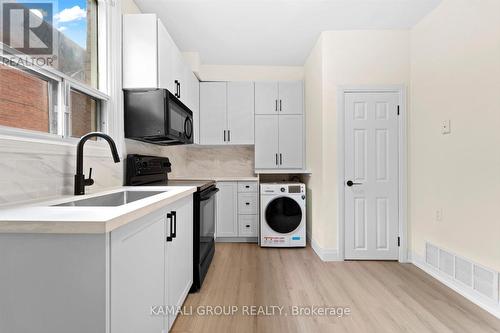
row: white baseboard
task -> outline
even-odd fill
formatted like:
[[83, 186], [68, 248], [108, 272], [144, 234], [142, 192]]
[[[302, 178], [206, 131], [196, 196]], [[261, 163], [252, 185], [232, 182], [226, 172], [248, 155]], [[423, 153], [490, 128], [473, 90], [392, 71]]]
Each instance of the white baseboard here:
[[343, 260], [339, 258], [338, 251], [337, 249], [330, 249], [321, 247], [315, 240], [310, 238], [311, 237], [307, 237], [309, 242], [310, 243], [312, 248], [321, 260], [326, 262], [329, 261], [343, 261]]
[[469, 300], [491, 314], [500, 319], [500, 304], [476, 292], [469, 287], [453, 279], [444, 273], [430, 265], [426, 262], [424, 258], [415, 253], [410, 253], [409, 258], [413, 264], [445, 285]]

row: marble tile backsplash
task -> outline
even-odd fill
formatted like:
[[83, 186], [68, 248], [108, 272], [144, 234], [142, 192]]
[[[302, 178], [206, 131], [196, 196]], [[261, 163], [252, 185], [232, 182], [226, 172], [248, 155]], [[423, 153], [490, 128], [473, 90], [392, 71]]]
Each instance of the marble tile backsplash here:
[[[35, 142], [27, 142], [5, 139], [1, 138], [0, 143], [0, 206], [15, 203], [73, 194], [73, 181], [76, 161], [74, 145], [59, 145]], [[237, 146], [211, 147], [188, 145], [190, 146], [158, 146], [125, 139], [123, 157], [129, 154], [139, 154], [165, 156], [170, 158], [172, 165], [172, 173], [168, 176], [175, 178], [245, 177], [254, 175], [254, 146]], [[93, 193], [111, 187], [123, 185], [124, 181], [124, 162], [115, 164], [107, 147], [99, 148], [85, 147], [84, 171], [85, 175], [92, 166], [95, 185], [86, 188], [87, 193]]]
[[200, 178], [223, 177], [249, 177], [254, 176], [254, 146], [234, 146], [214, 147], [194, 146], [189, 146], [169, 147], [165, 148], [165, 154], [171, 159], [172, 165], [172, 169], [171, 178], [184, 178], [189, 177]]

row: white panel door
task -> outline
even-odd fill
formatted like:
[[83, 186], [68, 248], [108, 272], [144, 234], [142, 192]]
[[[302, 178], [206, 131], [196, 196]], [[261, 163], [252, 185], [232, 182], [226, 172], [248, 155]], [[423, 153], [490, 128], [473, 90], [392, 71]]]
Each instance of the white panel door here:
[[111, 266], [111, 324], [113, 332], [129, 333], [142, 332], [161, 332], [165, 325], [165, 318], [161, 316], [152, 316], [149, 311], [152, 306], [165, 304], [165, 256], [166, 238], [165, 234], [166, 222], [166, 214], [157, 214], [153, 217], [150, 216], [123, 226], [111, 232], [110, 260]]
[[271, 81], [269, 82], [255, 82], [255, 114], [278, 114], [279, 103], [278, 99], [278, 82]]
[[[172, 224], [173, 228], [169, 234], [170, 225], [167, 232], [167, 236], [172, 236], [172, 239], [167, 242], [166, 251], [166, 260], [165, 264], [166, 270], [166, 294], [167, 304], [174, 307], [181, 307], [192, 285], [193, 273], [193, 197], [188, 197], [173, 204], [169, 209], [170, 218], [168, 224], [172, 218]], [[175, 315], [169, 315], [168, 328], [171, 328], [175, 320]]]
[[279, 167], [285, 169], [303, 169], [304, 153], [303, 155], [304, 148], [303, 144], [304, 144], [303, 115], [279, 115]]
[[226, 109], [226, 82], [200, 82], [200, 144], [205, 145], [214, 145], [225, 144], [227, 139], [226, 128], [227, 130]]
[[346, 259], [389, 260], [398, 260], [398, 118], [397, 111], [399, 95], [395, 93], [345, 93], [345, 100], [345, 255]]
[[228, 144], [254, 144], [254, 82], [227, 82], [227, 107], [228, 131]]
[[280, 114], [303, 114], [303, 85], [302, 81], [284, 81], [279, 83], [279, 97], [278, 108]]
[[123, 58], [123, 89], [139, 89], [143, 88], [156, 89], [158, 84], [157, 33], [157, 18], [155, 14], [130, 14], [128, 15], [123, 15], [123, 44], [122, 48]]
[[218, 182], [216, 187], [220, 189], [217, 199], [217, 214], [216, 237], [238, 237], [237, 203], [237, 182]]
[[255, 115], [255, 169], [272, 169], [279, 168], [279, 115]]
[[166, 89], [173, 93], [175, 93], [173, 65], [172, 55], [175, 48], [175, 45], [168, 32], [160, 20], [157, 20], [158, 38], [158, 88]]

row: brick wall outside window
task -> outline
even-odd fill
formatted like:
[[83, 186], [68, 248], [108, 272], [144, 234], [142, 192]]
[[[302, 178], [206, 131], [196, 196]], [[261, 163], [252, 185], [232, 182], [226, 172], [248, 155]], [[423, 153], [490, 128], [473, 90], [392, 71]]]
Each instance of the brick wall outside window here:
[[50, 128], [49, 121], [49, 97], [48, 92], [49, 86], [48, 82], [34, 75], [12, 68], [0, 64], [0, 125], [38, 131], [44, 132], [48, 133]]

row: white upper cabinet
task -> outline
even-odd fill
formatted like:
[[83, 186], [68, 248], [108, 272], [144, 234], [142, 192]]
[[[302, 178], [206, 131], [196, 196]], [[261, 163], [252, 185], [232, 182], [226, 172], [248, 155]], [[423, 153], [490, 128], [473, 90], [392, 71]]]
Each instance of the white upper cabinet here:
[[243, 144], [254, 144], [254, 87], [253, 82], [200, 82], [200, 144], [206, 145]]
[[172, 57], [172, 50], [175, 49], [175, 44], [165, 28], [159, 19], [157, 22], [158, 26], [158, 88], [166, 89], [172, 92], [175, 88], [173, 79], [174, 75], [174, 65]]
[[278, 99], [279, 101], [278, 92], [278, 82], [255, 82], [255, 114], [278, 114]]
[[158, 36], [157, 19], [155, 14], [142, 14], [138, 15], [123, 15], [123, 89], [154, 89], [158, 88], [158, 48], [157, 40]]
[[278, 133], [279, 125], [279, 117], [276, 115], [255, 115], [255, 169], [273, 169], [279, 167], [279, 131]]
[[199, 97], [199, 93], [200, 85], [198, 78], [191, 71], [191, 76], [189, 81], [190, 85], [189, 90], [189, 98], [188, 107], [192, 110], [193, 114], [194, 140], [195, 145], [200, 143], [200, 134], [199, 132], [200, 126]]
[[254, 144], [254, 86], [253, 82], [227, 82], [227, 102], [228, 142], [230, 144]]
[[224, 144], [227, 139], [227, 132], [226, 128], [227, 122], [226, 116], [227, 112], [226, 88], [227, 86], [226, 82], [200, 82], [200, 144], [209, 145], [213, 145]]
[[302, 81], [291, 81], [287, 82], [279, 82], [279, 102], [278, 104], [279, 114], [303, 114], [303, 85]]
[[304, 156], [303, 152], [304, 148], [304, 134], [303, 115], [279, 115], [279, 168], [286, 169], [299, 169], [303, 168], [304, 162]]
[[304, 169], [304, 130], [303, 115], [256, 115], [255, 120], [255, 169]]
[[255, 114], [303, 114], [303, 85], [302, 81], [282, 81], [278, 82], [255, 82]]
[[167, 89], [189, 107], [193, 107], [193, 100], [198, 93], [193, 91], [192, 70], [185, 62], [180, 52], [165, 27], [155, 14], [128, 14], [123, 16], [123, 89]]

